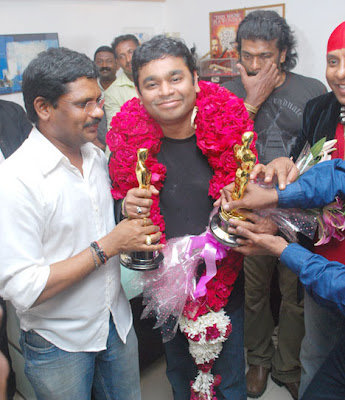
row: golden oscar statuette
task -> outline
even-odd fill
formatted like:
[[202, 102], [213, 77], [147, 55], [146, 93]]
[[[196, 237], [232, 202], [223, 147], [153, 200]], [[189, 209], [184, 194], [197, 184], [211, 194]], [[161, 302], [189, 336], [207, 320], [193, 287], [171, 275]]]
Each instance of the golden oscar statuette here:
[[[155, 269], [159, 267], [159, 265], [163, 259], [163, 254], [157, 251], [133, 251], [133, 252], [120, 253], [120, 264], [125, 267], [134, 270], [146, 271]], [[148, 153], [148, 149], [144, 148], [137, 149], [137, 152], [136, 176], [139, 184], [139, 188], [150, 189], [151, 174], [148, 169], [145, 163], [147, 159]]]
[[[256, 162], [256, 155], [249, 149], [254, 136], [253, 132], [247, 131], [242, 136], [242, 145], [234, 145], [234, 152], [238, 168], [236, 172], [234, 190], [232, 193], [232, 199], [235, 200], [241, 199], [244, 195], [245, 189], [249, 181], [250, 174], [254, 167]], [[216, 240], [225, 245], [231, 247], [236, 247], [240, 245], [235, 241], [240, 236], [228, 233], [229, 223], [229, 218], [236, 219], [245, 220], [246, 218], [238, 212], [236, 210], [226, 211], [221, 206], [219, 213], [215, 214], [210, 223], [210, 229]]]

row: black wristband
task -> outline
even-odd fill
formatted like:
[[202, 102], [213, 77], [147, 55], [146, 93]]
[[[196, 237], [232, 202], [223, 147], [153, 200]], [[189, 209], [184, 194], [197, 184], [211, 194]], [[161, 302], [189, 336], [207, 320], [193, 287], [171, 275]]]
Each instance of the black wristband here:
[[103, 250], [96, 241], [95, 241], [90, 244], [91, 248], [93, 248], [94, 249], [102, 264], [105, 264], [109, 258]]

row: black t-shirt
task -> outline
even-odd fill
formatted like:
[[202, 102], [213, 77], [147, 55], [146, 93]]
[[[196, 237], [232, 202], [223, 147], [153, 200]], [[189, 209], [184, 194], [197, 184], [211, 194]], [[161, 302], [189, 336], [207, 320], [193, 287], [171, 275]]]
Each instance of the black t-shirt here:
[[[258, 153], [258, 159], [260, 163], [266, 164], [278, 157], [289, 157], [296, 142], [302, 126], [302, 117], [305, 106], [308, 101], [326, 92], [325, 86], [318, 80], [293, 73], [287, 71], [285, 80], [282, 85], [274, 89], [273, 91], [260, 108], [254, 120], [254, 129], [258, 136], [256, 146]], [[231, 81], [222, 84], [237, 96], [245, 100], [246, 92], [240, 78], [238, 77]]]
[[198, 235], [205, 231], [208, 221], [210, 213], [213, 207], [213, 200], [208, 194], [209, 186], [209, 182], [213, 175], [213, 171], [209, 165], [207, 159], [196, 145], [196, 138], [194, 134], [192, 137], [182, 140], [167, 138], [163, 138], [159, 154], [157, 156], [158, 161], [164, 165], [167, 169], [166, 177], [163, 187], [160, 192], [160, 209], [165, 221], [167, 239], [190, 234]]
[[[160, 151], [157, 157], [158, 161], [167, 167], [166, 177], [163, 187], [160, 192], [160, 209], [165, 221], [166, 226], [165, 231], [167, 239], [186, 235], [187, 234], [198, 235], [205, 231], [209, 221], [209, 217], [212, 210], [214, 201], [208, 194], [209, 186], [209, 182], [213, 175], [213, 170], [209, 165], [207, 159], [196, 145], [196, 136], [194, 135], [186, 139], [179, 139], [163, 138]], [[228, 305], [226, 309], [230, 311], [236, 309], [243, 301], [243, 273], [241, 272], [230, 297]]]

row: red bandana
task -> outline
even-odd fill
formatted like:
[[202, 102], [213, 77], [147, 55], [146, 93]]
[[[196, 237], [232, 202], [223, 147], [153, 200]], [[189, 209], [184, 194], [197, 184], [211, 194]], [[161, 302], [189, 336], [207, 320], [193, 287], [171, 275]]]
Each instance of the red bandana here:
[[327, 50], [327, 54], [332, 51], [341, 49], [345, 48], [345, 21], [344, 21], [333, 31], [328, 41]]

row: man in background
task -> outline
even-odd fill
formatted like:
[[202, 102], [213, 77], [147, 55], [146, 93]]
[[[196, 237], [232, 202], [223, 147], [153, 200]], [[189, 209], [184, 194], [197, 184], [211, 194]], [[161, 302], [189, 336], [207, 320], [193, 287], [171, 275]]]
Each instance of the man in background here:
[[[101, 89], [103, 93], [110, 89], [116, 80], [116, 73], [119, 68], [113, 51], [111, 47], [107, 46], [100, 46], [96, 51], [94, 55], [94, 61], [97, 66], [99, 70], [100, 76], [98, 81]], [[97, 138], [93, 143], [99, 147], [103, 150], [107, 149], [106, 148], [105, 138], [108, 130], [107, 125], [106, 113], [103, 106], [104, 114], [99, 124], [98, 129], [98, 134]]]
[[121, 106], [127, 101], [137, 96], [133, 80], [132, 69], [132, 56], [134, 51], [139, 45], [139, 41], [134, 35], [126, 34], [127, 35], [122, 35], [115, 38], [111, 45], [113, 50], [119, 67], [122, 67], [122, 72], [114, 83], [105, 94], [105, 109], [107, 117], [108, 128], [109, 127], [113, 116], [120, 111]]
[[[23, 108], [15, 103], [3, 100], [0, 100], [0, 164], [13, 153], [24, 141], [28, 136], [32, 128], [32, 124], [29, 121]], [[9, 363], [10, 369], [7, 386], [7, 393], [8, 399], [13, 399], [16, 389], [15, 375], [11, 365], [11, 361], [9, 353], [6, 326], [7, 315], [6, 310], [6, 302], [0, 297], [0, 303], [3, 309], [4, 316], [0, 325], [0, 349], [7, 359]]]
[[[290, 28], [283, 17], [272, 11], [254, 11], [246, 16], [239, 26], [236, 39], [240, 57], [239, 70], [241, 76], [223, 85], [244, 100], [249, 114], [254, 121], [254, 130], [259, 134], [256, 144], [259, 162], [265, 164], [280, 156], [289, 156], [302, 126], [302, 114], [307, 101], [327, 91], [320, 81], [290, 72], [297, 63], [296, 43]], [[272, 379], [280, 386], [284, 385], [293, 397], [297, 400], [300, 377], [300, 366], [299, 355], [301, 342], [304, 335], [303, 304], [297, 294], [298, 277], [279, 262], [278, 258], [271, 256], [245, 257], [244, 267], [245, 273], [245, 345], [248, 349], [247, 358], [250, 367], [246, 375], [248, 397], [259, 398], [266, 389], [269, 372], [272, 370]], [[270, 306], [270, 287], [273, 274], [277, 267], [279, 284], [282, 297], [279, 316], [278, 346], [276, 350], [272, 340], [274, 321]]]

